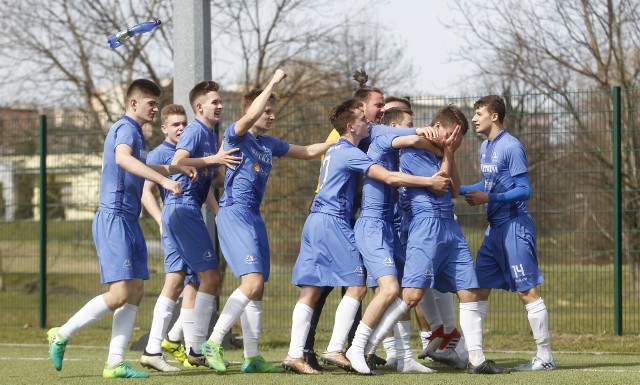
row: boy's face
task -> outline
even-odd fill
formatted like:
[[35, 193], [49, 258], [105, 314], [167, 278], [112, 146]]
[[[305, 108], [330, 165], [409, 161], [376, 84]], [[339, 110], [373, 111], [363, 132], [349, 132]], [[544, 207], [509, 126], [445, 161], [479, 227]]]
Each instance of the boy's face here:
[[364, 105], [364, 112], [368, 122], [372, 122], [376, 124], [379, 124], [384, 111], [385, 104], [383, 95], [379, 93], [375, 92], [371, 92], [368, 99]]
[[399, 127], [413, 128], [414, 126], [413, 122], [413, 118], [410, 114], [406, 113], [403, 113], [403, 118], [402, 122], [399, 123]]
[[264, 111], [260, 118], [256, 121], [255, 126], [261, 130], [265, 131], [269, 131], [275, 119], [274, 108], [273, 103], [269, 102], [266, 106]]
[[180, 114], [173, 114], [166, 117], [165, 123], [161, 125], [161, 129], [165, 135], [166, 141], [172, 144], [176, 145], [182, 132], [187, 124], [187, 116]]
[[476, 108], [472, 123], [474, 124], [476, 132], [484, 135], [488, 136], [491, 131], [493, 124], [497, 119], [498, 114], [489, 112], [486, 106]]
[[149, 97], [139, 97], [132, 99], [134, 115], [134, 119], [143, 124], [153, 122], [158, 111], [158, 98], [153, 96]]
[[355, 116], [354, 123], [352, 123], [353, 136], [361, 139], [365, 138], [369, 136], [369, 122], [364, 111], [359, 108], [355, 110]]
[[204, 118], [209, 121], [215, 124], [220, 121], [221, 113], [223, 108], [222, 104], [222, 100], [218, 92], [212, 91], [199, 98], [197, 108], [197, 113]]

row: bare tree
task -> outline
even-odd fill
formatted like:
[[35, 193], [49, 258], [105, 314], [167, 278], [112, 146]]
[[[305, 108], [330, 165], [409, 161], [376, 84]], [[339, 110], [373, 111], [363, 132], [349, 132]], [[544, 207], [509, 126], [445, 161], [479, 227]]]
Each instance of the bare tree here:
[[[636, 0], [592, 0], [566, 1], [558, 0], [543, 2], [528, 0], [491, 1], [457, 0], [456, 4], [463, 22], [457, 25], [467, 37], [468, 45], [460, 52], [460, 57], [474, 64], [476, 77], [484, 80], [486, 88], [493, 92], [509, 91], [509, 87], [542, 92], [559, 111], [563, 111], [569, 118], [562, 125], [568, 132], [569, 140], [562, 143], [550, 154], [538, 161], [563, 167], [577, 161], [587, 161], [595, 169], [612, 170], [610, 135], [603, 135], [601, 131], [610, 132], [612, 125], [611, 113], [596, 121], [592, 115], [583, 113], [585, 106], [611, 109], [611, 99], [594, 92], [587, 101], [578, 100], [567, 90], [571, 88], [593, 88], [609, 90], [614, 86], [630, 89], [640, 84], [640, 3]], [[632, 113], [635, 101], [630, 90], [623, 101], [625, 131], [623, 138], [624, 244], [631, 270], [636, 294], [640, 293], [640, 237], [635, 236], [640, 230], [640, 173], [637, 149], [640, 139], [638, 132], [628, 128], [639, 126], [639, 117]], [[600, 204], [612, 205], [612, 197], [585, 204], [585, 220], [594, 225], [605, 241], [611, 244], [611, 217], [597, 212]], [[612, 188], [612, 179], [600, 180], [583, 173], [576, 175], [567, 174], [567, 180], [560, 181], [568, 188], [583, 187]], [[589, 237], [589, 243], [596, 237]]]
[[[117, 119], [124, 110], [122, 90], [105, 92], [105, 88], [117, 85], [124, 87], [136, 77], [148, 77], [159, 84], [170, 75], [172, 69], [171, 54], [171, 9], [171, 0], [101, 1], [39, 0], [28, 2], [16, 0], [0, 0], [3, 11], [1, 17], [4, 33], [0, 35], [0, 48], [7, 66], [1, 70], [3, 80], [0, 86], [11, 91], [11, 101], [21, 100], [32, 104], [61, 107], [69, 106], [78, 107], [85, 112], [105, 112], [111, 120]], [[169, 24], [150, 34], [138, 35], [117, 49], [109, 49], [106, 36], [138, 23], [161, 17], [164, 24]]]

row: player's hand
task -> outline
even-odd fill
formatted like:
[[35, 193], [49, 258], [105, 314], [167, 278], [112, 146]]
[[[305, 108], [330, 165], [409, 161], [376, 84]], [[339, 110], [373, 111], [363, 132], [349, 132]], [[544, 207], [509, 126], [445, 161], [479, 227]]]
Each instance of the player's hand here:
[[426, 188], [435, 195], [440, 195], [448, 191], [451, 184], [451, 180], [449, 176], [443, 171], [439, 171], [431, 177], [431, 185]]
[[283, 70], [279, 69], [277, 69], [272, 79], [272, 82], [274, 85], [278, 84], [288, 76]]
[[428, 140], [432, 141], [439, 137], [439, 130], [433, 127], [429, 126], [425, 127], [422, 127], [416, 128], [416, 134], [423, 137]]
[[489, 202], [489, 199], [488, 194], [482, 191], [477, 190], [473, 190], [468, 192], [465, 194], [465, 200], [469, 205], [474, 206], [484, 204]]
[[217, 164], [223, 165], [231, 169], [231, 170], [235, 170], [235, 165], [241, 163], [242, 157], [230, 155], [237, 152], [240, 148], [234, 148], [227, 151], [224, 150], [224, 140], [217, 154], [212, 157], [212, 163]]
[[196, 168], [191, 166], [178, 166], [180, 170], [180, 173], [188, 177], [192, 183], [197, 181], [199, 177], [198, 172]]
[[182, 195], [183, 191], [182, 185], [178, 182], [165, 177], [162, 181], [161, 186], [168, 191], [171, 191], [173, 195]]
[[462, 141], [463, 134], [461, 136], [461, 127], [458, 125], [453, 131], [453, 132], [445, 134], [445, 137], [443, 143], [443, 147], [449, 151], [453, 153], [459, 148]]

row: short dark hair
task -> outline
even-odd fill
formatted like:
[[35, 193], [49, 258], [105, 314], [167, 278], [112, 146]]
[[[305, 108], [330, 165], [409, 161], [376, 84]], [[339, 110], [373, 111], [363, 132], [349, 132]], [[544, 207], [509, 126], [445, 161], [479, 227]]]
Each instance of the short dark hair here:
[[329, 114], [329, 119], [332, 125], [340, 135], [346, 134], [347, 128], [348, 123], [354, 123], [356, 114], [355, 115], [355, 110], [360, 109], [361, 102], [355, 98], [350, 98], [333, 107]]
[[497, 95], [487, 95], [477, 100], [474, 104], [474, 110], [479, 108], [486, 107], [488, 112], [492, 114], [497, 112], [499, 123], [503, 123], [504, 119], [506, 115], [506, 108], [505, 103], [503, 98]]
[[469, 126], [467, 118], [464, 114], [458, 107], [453, 104], [449, 104], [449, 105], [445, 107], [438, 110], [435, 115], [430, 124], [432, 126], [439, 122], [444, 126], [448, 127], [455, 125], [460, 125], [462, 134], [464, 135], [467, 133]]
[[197, 84], [190, 90], [189, 95], [189, 101], [194, 113], [196, 112], [195, 103], [198, 98], [207, 94], [210, 92], [218, 92], [220, 88], [219, 84], [217, 82], [208, 80], [210, 81], [203, 81]]
[[385, 104], [393, 102], [399, 102], [405, 104], [405, 105], [407, 109], [411, 109], [412, 108], [410, 100], [409, 100], [405, 98], [394, 96], [387, 96], [389, 97], [385, 97]]
[[394, 107], [387, 110], [386, 109], [382, 118], [382, 124], [389, 126], [393, 123], [401, 123], [404, 119], [404, 114], [406, 113], [413, 117], [413, 111], [409, 109], [403, 108]]
[[145, 79], [137, 79], [132, 81], [127, 90], [126, 97], [127, 101], [133, 98], [138, 97], [157, 97], [157, 98], [161, 96], [161, 90], [159, 86], [151, 80]]
[[165, 124], [167, 119], [170, 115], [186, 115], [186, 112], [183, 106], [179, 104], [169, 104], [162, 108], [161, 113], [161, 120], [162, 124]]
[[[262, 89], [255, 88], [250, 91], [246, 93], [242, 96], [242, 112], [244, 115], [249, 108], [255, 99], [262, 93]], [[277, 98], [274, 92], [269, 96], [268, 103], [275, 103]]]
[[378, 93], [383, 96], [383, 92], [379, 88], [371, 86], [366, 86], [368, 79], [368, 74], [362, 69], [354, 72], [353, 78], [359, 84], [359, 88], [355, 91], [353, 97], [359, 101], [366, 102], [369, 98], [372, 93]]

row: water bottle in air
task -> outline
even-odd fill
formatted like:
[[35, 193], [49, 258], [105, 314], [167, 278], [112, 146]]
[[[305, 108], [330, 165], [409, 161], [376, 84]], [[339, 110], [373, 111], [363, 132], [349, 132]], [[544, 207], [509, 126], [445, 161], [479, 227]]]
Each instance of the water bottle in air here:
[[149, 32], [161, 24], [161, 20], [155, 20], [141, 23], [127, 29], [111, 35], [107, 38], [111, 49], [114, 49], [122, 45], [125, 41], [138, 34]]

